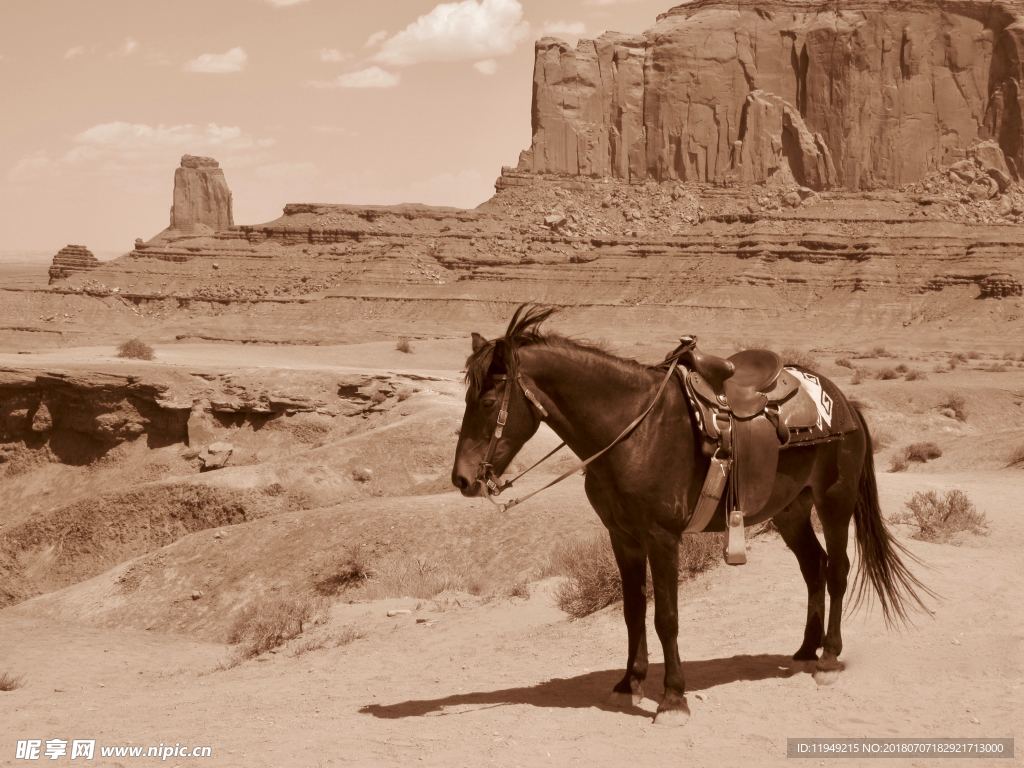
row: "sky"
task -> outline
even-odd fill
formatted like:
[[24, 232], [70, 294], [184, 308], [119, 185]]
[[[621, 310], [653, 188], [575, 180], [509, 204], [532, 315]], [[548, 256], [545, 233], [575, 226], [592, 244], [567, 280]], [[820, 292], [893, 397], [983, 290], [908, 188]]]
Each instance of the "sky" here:
[[472, 207], [489, 198], [502, 165], [515, 165], [530, 141], [530, 107], [534, 40], [549, 33], [572, 42], [610, 30], [636, 33], [651, 26], [670, 0], [397, 0], [0, 0], [0, 250], [56, 251], [67, 243], [82, 243], [99, 253], [129, 251], [136, 236], [148, 239], [168, 225], [174, 171], [183, 153], [207, 155], [219, 160], [234, 196], [235, 223], [256, 224], [275, 219], [287, 202], [387, 203], [414, 202]]

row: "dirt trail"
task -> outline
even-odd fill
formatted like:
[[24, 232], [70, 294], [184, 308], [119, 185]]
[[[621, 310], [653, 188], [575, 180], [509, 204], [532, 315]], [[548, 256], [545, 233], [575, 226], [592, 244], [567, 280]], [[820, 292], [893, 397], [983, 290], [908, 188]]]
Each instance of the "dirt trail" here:
[[[961, 475], [882, 475], [883, 508], [894, 511], [914, 489], [959, 486], [990, 516], [992, 534], [958, 547], [909, 541], [910, 548], [930, 566], [920, 574], [944, 598], [910, 630], [887, 634], [876, 611], [861, 611], [846, 620], [846, 670], [836, 684], [822, 688], [788, 659], [801, 636], [805, 592], [794, 560], [778, 538], [757, 539], [747, 567], [717, 569], [684, 586], [680, 600], [680, 641], [693, 717], [682, 730], [652, 726], [653, 699], [632, 711], [615, 710], [604, 703], [623, 662], [625, 634], [617, 606], [572, 623], [552, 604], [552, 581], [538, 583], [530, 599], [435, 601], [394, 600], [334, 607], [331, 626], [357, 626], [366, 636], [349, 645], [291, 657], [285, 652], [226, 671], [208, 673], [227, 653], [223, 646], [137, 631], [106, 631], [24, 615], [31, 604], [0, 613], [0, 658], [28, 684], [0, 698], [0, 719], [5, 723], [0, 765], [12, 764], [14, 738], [96, 738], [102, 743], [185, 743], [213, 745], [214, 760], [178, 763], [226, 766], [437, 765], [620, 765], [630, 762], [700, 766], [783, 765], [786, 736], [1019, 736], [1022, 708], [1022, 625], [1017, 597], [1024, 585], [1018, 566], [1024, 531], [1018, 512], [1024, 474], [1008, 471]], [[653, 663], [647, 695], [660, 694], [661, 651], [649, 626]], [[388, 608], [412, 609], [410, 614], [387, 619]], [[931, 765], [928, 760], [906, 760], [905, 765]]]

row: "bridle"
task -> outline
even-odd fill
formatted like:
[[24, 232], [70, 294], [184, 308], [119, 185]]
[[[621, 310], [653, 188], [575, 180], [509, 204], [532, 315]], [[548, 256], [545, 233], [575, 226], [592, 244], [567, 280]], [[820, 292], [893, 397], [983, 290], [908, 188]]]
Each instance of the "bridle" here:
[[497, 446], [508, 420], [510, 400], [513, 386], [518, 386], [528, 401], [536, 410], [542, 422], [549, 414], [535, 394], [526, 383], [519, 367], [518, 354], [514, 358], [514, 376], [496, 375], [494, 380], [506, 382], [495, 426], [492, 432], [486, 453], [478, 468], [476, 480], [482, 483], [487, 493], [485, 497], [502, 511], [506, 511], [575, 474], [588, 466], [628, 437], [651, 412], [660, 400], [678, 366], [679, 358], [687, 349], [681, 347], [667, 357], [661, 365], [668, 366], [655, 396], [645, 410], [620, 432], [618, 436], [602, 449], [588, 458], [577, 462], [569, 469], [545, 485], [521, 497], [513, 499], [506, 503], [499, 503], [492, 498], [499, 495], [528, 473], [546, 461], [566, 445], [564, 441], [538, 461], [510, 480], [502, 482], [493, 471], [493, 461]]

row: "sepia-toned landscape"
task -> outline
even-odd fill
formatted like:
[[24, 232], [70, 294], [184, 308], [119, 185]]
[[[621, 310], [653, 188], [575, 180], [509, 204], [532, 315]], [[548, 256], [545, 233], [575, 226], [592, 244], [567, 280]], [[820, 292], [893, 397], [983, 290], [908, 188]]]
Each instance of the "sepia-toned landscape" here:
[[[1012, 738], [1022, 724], [1024, 393], [1024, 6], [1008, 0], [694, 2], [666, 9], [647, 31], [610, 32], [571, 44], [547, 35], [535, 42], [530, 146], [497, 169], [494, 196], [475, 208], [284, 201], [281, 216], [260, 224], [235, 221], [231, 165], [200, 154], [160, 171], [171, 207], [167, 229], [101, 259], [84, 243], [57, 243], [46, 262], [19, 250], [0, 259], [0, 690], [0, 765], [16, 765], [16, 739], [91, 737], [105, 744], [211, 744], [214, 756], [162, 764], [236, 766], [429, 765], [784, 765], [789, 737]], [[873, 600], [845, 615], [844, 670], [828, 685], [815, 680], [813, 663], [794, 661], [808, 599], [796, 560], [771, 524], [747, 529], [748, 564], [726, 567], [716, 533], [684, 534], [695, 553], [679, 574], [679, 643], [692, 718], [680, 729], [656, 726], [663, 656], [648, 613], [652, 668], [643, 702], [622, 708], [608, 699], [622, 672], [626, 640], [615, 560], [578, 475], [507, 512], [451, 487], [471, 332], [498, 338], [518, 305], [529, 302], [559, 308], [545, 327], [653, 366], [688, 333], [718, 355], [761, 346], [829, 378], [862, 409], [871, 430], [882, 512], [917, 577], [937, 595], [903, 627], [889, 628]], [[560, 442], [545, 426], [515, 459], [508, 475], [529, 467]], [[540, 488], [574, 464], [560, 453], [509, 494]], [[140, 759], [96, 759], [95, 765], [161, 764]], [[934, 757], [907, 757], [901, 765], [932, 766]]]

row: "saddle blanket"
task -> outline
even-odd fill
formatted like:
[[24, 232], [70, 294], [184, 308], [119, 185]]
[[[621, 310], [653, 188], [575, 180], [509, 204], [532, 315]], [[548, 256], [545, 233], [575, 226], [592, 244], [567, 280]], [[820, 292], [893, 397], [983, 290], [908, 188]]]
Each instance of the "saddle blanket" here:
[[858, 423], [847, 402], [833, 382], [801, 368], [786, 366], [785, 370], [795, 378], [801, 387], [801, 394], [810, 398], [818, 413], [817, 423], [811, 427], [791, 428], [789, 445], [812, 443], [832, 439], [857, 429]]

